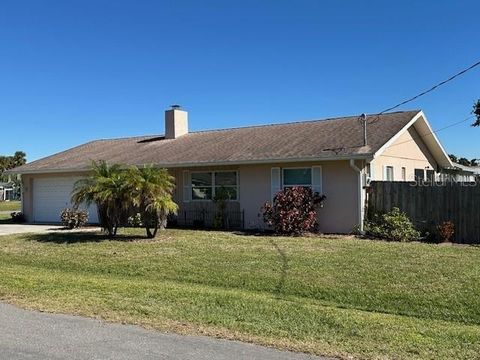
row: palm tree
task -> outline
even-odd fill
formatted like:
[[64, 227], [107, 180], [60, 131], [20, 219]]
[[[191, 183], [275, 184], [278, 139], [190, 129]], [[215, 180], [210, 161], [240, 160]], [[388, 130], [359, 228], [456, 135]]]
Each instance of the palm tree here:
[[100, 223], [104, 231], [111, 237], [116, 235], [118, 227], [121, 223], [122, 219], [127, 212], [131, 203], [129, 197], [130, 189], [128, 187], [129, 183], [126, 179], [128, 172], [123, 169], [121, 165], [117, 164], [110, 165], [104, 161], [97, 162], [93, 161], [92, 164], [91, 175], [84, 179], [79, 180], [75, 183], [72, 195], [72, 201], [77, 207], [82, 203], [90, 204], [95, 203], [97, 206]]
[[133, 191], [132, 196], [135, 204], [139, 209], [148, 238], [152, 238], [156, 236], [158, 229], [164, 229], [166, 225], [168, 215], [177, 212], [178, 206], [172, 199], [172, 195], [174, 188], [174, 178], [170, 175], [166, 169], [160, 169], [150, 165], [139, 168], [135, 167], [131, 168], [127, 179], [130, 183], [129, 188]]

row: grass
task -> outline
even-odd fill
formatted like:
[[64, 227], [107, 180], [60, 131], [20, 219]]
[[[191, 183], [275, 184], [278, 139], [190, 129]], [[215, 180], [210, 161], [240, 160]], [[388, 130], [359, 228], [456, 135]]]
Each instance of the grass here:
[[444, 246], [414, 243], [392, 243], [344, 238], [295, 238], [250, 236], [219, 232], [168, 230], [152, 241], [144, 239], [141, 231], [128, 230], [115, 241], [109, 241], [100, 235], [91, 233], [0, 236], [0, 298], [25, 307], [46, 311], [78, 314], [182, 333], [208, 335], [254, 342], [279, 348], [340, 357], [391, 359], [480, 359], [480, 248], [469, 246]]
[[0, 213], [0, 225], [3, 224], [9, 224], [13, 223], [11, 217], [10, 213]]
[[20, 211], [21, 209], [21, 202], [19, 201], [0, 201], [0, 212], [7, 211]]

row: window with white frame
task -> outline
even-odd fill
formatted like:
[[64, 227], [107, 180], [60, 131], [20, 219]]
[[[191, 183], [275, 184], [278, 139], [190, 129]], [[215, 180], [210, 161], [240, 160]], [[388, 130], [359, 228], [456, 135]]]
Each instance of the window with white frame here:
[[406, 181], [406, 167], [402, 167], [401, 169], [402, 181]]
[[237, 171], [211, 171], [207, 172], [190, 172], [190, 180], [188, 185], [185, 190], [190, 192], [190, 200], [211, 200], [222, 191], [226, 192], [230, 200], [238, 200], [238, 175]]
[[284, 188], [296, 186], [309, 187], [313, 190], [312, 191], [319, 194], [323, 194], [322, 185], [322, 166], [311, 166], [313, 167], [295, 168], [289, 168], [271, 167], [271, 200], [273, 200], [276, 194]]
[[386, 181], [393, 181], [394, 179], [394, 170], [393, 166], [385, 166], [384, 179]]

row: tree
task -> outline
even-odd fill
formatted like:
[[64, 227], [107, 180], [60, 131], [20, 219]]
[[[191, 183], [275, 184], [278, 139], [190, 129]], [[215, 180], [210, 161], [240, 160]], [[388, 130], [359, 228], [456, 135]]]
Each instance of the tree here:
[[480, 126], [480, 99], [476, 101], [473, 106], [472, 113], [473, 114], [476, 116], [476, 121], [471, 125], [475, 127], [476, 127]]
[[475, 158], [471, 160], [470, 161], [470, 166], [479, 166], [478, 160], [480, 160]]
[[3, 175], [3, 172], [25, 164], [26, 162], [26, 154], [22, 151], [16, 151], [14, 155], [12, 156], [0, 156], [0, 181], [8, 181], [7, 177]]
[[464, 166], [470, 166], [470, 161], [467, 159], [463, 157], [458, 159], [458, 163]]
[[22, 151], [16, 151], [12, 158], [13, 167], [17, 167], [25, 164], [26, 162], [26, 153]]
[[92, 163], [91, 174], [88, 178], [78, 180], [75, 184], [72, 194], [72, 201], [76, 207], [83, 203], [90, 204], [95, 203], [97, 206], [100, 224], [109, 237], [115, 236], [122, 221], [126, 216], [131, 205], [131, 189], [126, 177], [128, 173], [121, 165], [117, 164], [109, 165], [106, 161], [94, 162]]
[[172, 198], [174, 186], [174, 178], [164, 169], [159, 169], [152, 166], [145, 166], [141, 168], [134, 166], [130, 167], [118, 164], [109, 165], [106, 161], [92, 162], [91, 176], [76, 182], [72, 194], [72, 201], [77, 207], [83, 203], [89, 204], [93, 203], [97, 205], [100, 223], [104, 231], [111, 237], [115, 236], [119, 227], [125, 222], [131, 212], [138, 209], [140, 213], [149, 238], [155, 237], [159, 228], [163, 229], [166, 225], [168, 215], [176, 212], [177, 207]]
[[172, 196], [174, 188], [174, 178], [170, 175], [166, 169], [161, 169], [150, 166], [139, 167], [131, 167], [126, 178], [129, 183], [128, 187], [132, 190], [131, 194], [134, 205], [139, 209], [146, 232], [148, 238], [153, 238], [156, 236], [158, 229], [165, 229], [168, 215], [176, 212], [178, 208], [177, 204], [173, 201]]

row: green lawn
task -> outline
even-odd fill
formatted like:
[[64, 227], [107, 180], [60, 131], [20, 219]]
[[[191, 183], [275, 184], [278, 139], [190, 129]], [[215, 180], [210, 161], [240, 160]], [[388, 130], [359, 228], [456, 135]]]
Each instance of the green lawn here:
[[21, 202], [19, 201], [0, 201], [0, 212], [3, 211], [20, 211], [21, 209]]
[[0, 225], [3, 224], [8, 224], [12, 223], [11, 218], [11, 217], [10, 213], [0, 213]]
[[0, 298], [25, 307], [47, 311], [79, 314], [163, 330], [244, 340], [280, 348], [341, 357], [405, 359], [480, 359], [480, 248], [470, 246], [445, 246], [411, 243], [391, 243], [343, 238], [294, 238], [250, 236], [219, 232], [168, 230], [152, 241], [142, 239], [142, 231], [124, 233], [118, 241], [109, 241], [96, 234], [55, 234], [0, 237]]

